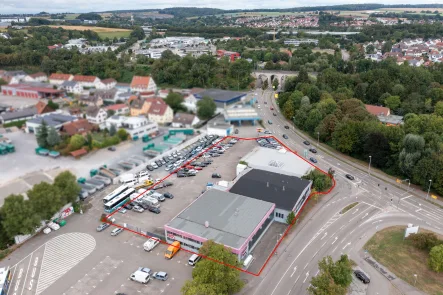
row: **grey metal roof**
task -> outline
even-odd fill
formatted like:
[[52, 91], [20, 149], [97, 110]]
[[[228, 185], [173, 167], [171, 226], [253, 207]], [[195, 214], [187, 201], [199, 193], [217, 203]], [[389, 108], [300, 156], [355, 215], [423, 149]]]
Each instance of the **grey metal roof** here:
[[33, 116], [37, 114], [37, 109], [34, 107], [30, 107], [32, 108], [26, 108], [22, 110], [11, 112], [7, 112], [0, 114], [0, 117], [5, 121], [20, 119], [29, 117]]
[[227, 90], [215, 89], [207, 89], [193, 95], [197, 98], [200, 99], [204, 96], [208, 96], [212, 98], [215, 102], [228, 103], [231, 101], [238, 99], [246, 95], [246, 93], [244, 92], [231, 91]]
[[311, 165], [296, 155], [291, 152], [284, 149], [281, 150], [271, 149], [263, 147], [255, 147], [252, 151], [242, 158], [242, 162], [243, 161], [247, 162], [249, 167], [283, 174], [293, 176], [301, 177], [306, 174], [311, 170], [314, 169]]
[[35, 118], [28, 120], [29, 123], [40, 124], [41, 124], [43, 120], [47, 123], [48, 126], [53, 126], [53, 127], [64, 124], [65, 123], [74, 121], [78, 118], [73, 116], [60, 114], [54, 113], [50, 113], [47, 115], [43, 116], [39, 116]]
[[64, 87], [73, 87], [78, 83], [75, 81], [65, 81], [59, 86]]
[[258, 119], [260, 118], [257, 112], [254, 108], [245, 106], [237, 106], [239, 107], [230, 108], [225, 110], [224, 112], [224, 116], [225, 120], [229, 120], [244, 119], [244, 120], [251, 119]]
[[255, 169], [252, 169], [238, 179], [238, 181], [230, 188], [230, 192], [239, 194], [256, 199], [274, 203], [277, 208], [289, 211], [293, 209], [298, 201], [302, 196], [303, 191], [310, 185], [311, 181], [292, 176], [285, 175], [267, 171]]
[[[237, 249], [241, 247], [267, 213], [275, 204], [215, 189], [211, 189], [206, 192], [175, 218], [168, 223], [167, 225], [178, 230], [190, 233], [206, 239], [211, 239], [218, 243]], [[208, 222], [209, 226], [205, 228], [205, 222]]]

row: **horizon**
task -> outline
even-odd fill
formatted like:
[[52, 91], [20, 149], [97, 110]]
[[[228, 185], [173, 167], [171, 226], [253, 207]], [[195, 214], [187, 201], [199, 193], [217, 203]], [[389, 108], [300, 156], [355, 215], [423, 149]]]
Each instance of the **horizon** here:
[[431, 3], [419, 3], [415, 0], [394, 0], [365, 2], [360, 0], [343, 1], [313, 0], [315, 1], [304, 0], [300, 0], [287, 6], [288, 1], [281, 0], [270, 2], [247, 1], [243, 0], [232, 3], [214, 0], [209, 1], [169, 0], [158, 4], [142, 5], [140, 1], [136, 0], [128, 0], [123, 2], [112, 0], [101, 0], [92, 2], [85, 0], [78, 0], [75, 5], [76, 9], [69, 8], [72, 6], [71, 1], [61, 0], [55, 3], [42, 0], [33, 0], [35, 1], [25, 0], [20, 3], [20, 7], [16, 7], [16, 0], [5, 0], [2, 15], [13, 14], [37, 14], [43, 11], [53, 14], [58, 13], [82, 13], [95, 12], [100, 13], [104, 12], [123, 11], [133, 10], [133, 11], [150, 9], [155, 10], [159, 10], [167, 8], [209, 8], [227, 10], [249, 10], [272, 9], [288, 9], [302, 7], [310, 7], [344, 5], [383, 4], [384, 5], [439, 5], [443, 4], [443, 0], [438, 0]]

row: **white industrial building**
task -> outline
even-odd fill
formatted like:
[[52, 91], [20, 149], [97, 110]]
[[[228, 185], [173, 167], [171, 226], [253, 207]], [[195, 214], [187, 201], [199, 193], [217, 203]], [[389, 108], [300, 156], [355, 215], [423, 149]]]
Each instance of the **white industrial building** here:
[[106, 126], [109, 130], [113, 124], [117, 129], [121, 128], [125, 129], [128, 133], [133, 138], [137, 136], [140, 138], [145, 135], [157, 134], [158, 130], [158, 124], [155, 122], [150, 122], [146, 117], [142, 116], [136, 117], [116, 116], [112, 116], [106, 120]]

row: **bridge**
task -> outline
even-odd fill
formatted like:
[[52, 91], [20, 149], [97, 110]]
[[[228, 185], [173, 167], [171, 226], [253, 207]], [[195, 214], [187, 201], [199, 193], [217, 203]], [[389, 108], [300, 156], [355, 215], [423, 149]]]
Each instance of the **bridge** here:
[[[276, 79], [278, 80], [279, 84], [279, 88], [283, 88], [286, 78], [298, 76], [298, 71], [286, 71], [266, 70], [262, 70], [258, 71], [254, 71], [250, 74], [257, 80], [256, 87], [261, 87], [262, 83], [266, 80], [268, 81], [268, 84], [271, 89], [272, 86], [272, 82]], [[309, 75], [312, 76], [317, 76], [318, 72], [310, 72]]]

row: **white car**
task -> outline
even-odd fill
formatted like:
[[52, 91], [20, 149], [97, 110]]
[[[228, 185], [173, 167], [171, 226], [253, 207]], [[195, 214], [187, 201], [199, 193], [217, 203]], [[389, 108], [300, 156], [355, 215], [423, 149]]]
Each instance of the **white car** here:
[[144, 250], [149, 252], [150, 251], [154, 249], [160, 242], [159, 239], [153, 238], [151, 237], [145, 242], [143, 246]]
[[128, 211], [126, 209], [123, 208], [117, 211], [120, 213], [124, 214]]
[[135, 206], [134, 206], [132, 210], [140, 213], [144, 212], [144, 209], [141, 207], [137, 205]]
[[159, 168], [158, 167], [158, 165], [154, 162], [153, 161], [150, 165], [155, 169]]

